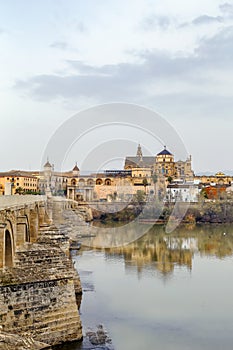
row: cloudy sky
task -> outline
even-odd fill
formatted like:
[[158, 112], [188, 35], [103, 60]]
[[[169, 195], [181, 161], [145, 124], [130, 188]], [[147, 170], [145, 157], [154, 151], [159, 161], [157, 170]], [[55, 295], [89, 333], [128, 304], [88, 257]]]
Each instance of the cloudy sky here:
[[[0, 144], [1, 154], [0, 167], [2, 171], [14, 168], [33, 169], [39, 168], [44, 149], [56, 129], [77, 112], [99, 104], [113, 102], [126, 102], [141, 105], [153, 110], [162, 115], [181, 137], [188, 151], [193, 157], [194, 172], [233, 169], [232, 159], [233, 109], [233, 1], [209, 0], [197, 0], [193, 1], [181, 0], [57, 0], [38, 1], [24, 0], [0, 0], [0, 66], [1, 72], [0, 89], [1, 133]], [[79, 162], [79, 154], [75, 159]]]

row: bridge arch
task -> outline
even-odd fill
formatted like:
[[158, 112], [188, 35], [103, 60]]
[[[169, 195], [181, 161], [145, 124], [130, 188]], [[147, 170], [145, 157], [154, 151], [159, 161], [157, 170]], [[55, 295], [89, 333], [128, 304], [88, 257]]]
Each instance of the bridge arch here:
[[3, 261], [3, 267], [12, 267], [13, 265], [14, 249], [13, 230], [11, 222], [7, 220], [4, 234], [4, 238]]

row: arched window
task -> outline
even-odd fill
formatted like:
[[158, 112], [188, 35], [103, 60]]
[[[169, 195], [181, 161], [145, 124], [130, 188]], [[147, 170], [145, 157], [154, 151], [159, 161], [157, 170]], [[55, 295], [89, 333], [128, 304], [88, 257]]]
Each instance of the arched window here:
[[74, 186], [76, 185], [76, 180], [74, 179], [71, 180], [71, 185]]
[[106, 179], [105, 181], [105, 185], [111, 185], [111, 179]]
[[94, 185], [94, 183], [93, 179], [88, 179], [87, 182], [88, 185]]
[[80, 179], [79, 182], [79, 186], [83, 187], [85, 184], [85, 180], [84, 179]]
[[103, 182], [102, 179], [98, 178], [96, 181], [96, 185], [102, 185]]

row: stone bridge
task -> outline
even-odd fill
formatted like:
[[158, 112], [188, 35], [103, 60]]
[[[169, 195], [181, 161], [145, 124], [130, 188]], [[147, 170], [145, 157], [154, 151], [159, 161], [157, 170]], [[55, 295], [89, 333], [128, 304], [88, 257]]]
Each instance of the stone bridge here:
[[46, 196], [33, 196], [29, 195], [23, 196], [15, 196], [1, 196], [0, 199], [0, 268], [11, 267], [14, 265], [14, 253], [18, 247], [26, 242], [36, 242], [38, 234], [39, 228], [41, 226], [45, 223], [49, 223], [49, 219]]
[[[68, 341], [82, 340], [82, 329], [78, 309], [78, 303], [80, 299], [81, 287], [79, 277], [69, 257], [69, 238], [65, 231], [55, 226], [54, 217], [61, 218], [63, 211], [72, 212], [75, 206], [74, 202], [61, 198], [49, 198], [45, 196], [26, 196], [14, 195], [14, 196], [0, 196], [0, 343], [8, 349], [42, 349]], [[24, 338], [19, 341], [26, 341], [26, 334], [35, 342], [40, 342], [37, 348], [33, 342], [29, 348], [16, 345], [10, 348], [12, 340], [7, 338], [16, 335]]]

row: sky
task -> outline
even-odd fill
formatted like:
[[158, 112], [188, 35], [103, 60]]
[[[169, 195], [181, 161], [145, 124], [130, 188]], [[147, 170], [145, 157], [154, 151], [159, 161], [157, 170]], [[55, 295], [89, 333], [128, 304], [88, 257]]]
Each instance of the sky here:
[[[1, 132], [0, 145], [1, 152], [0, 170], [21, 169], [40, 169], [46, 147], [56, 130], [77, 113], [101, 104], [121, 102], [142, 106], [159, 114], [174, 128], [186, 147], [188, 154], [192, 155], [194, 172], [201, 172], [227, 170], [233, 169], [231, 153], [232, 147], [233, 111], [233, 1], [209, 0], [201, 1], [169, 0], [52, 0], [42, 1], [20, 0], [0, 0], [0, 128]], [[87, 150], [82, 142], [82, 147], [71, 157], [67, 157], [66, 168], [72, 168], [76, 160], [78, 164]], [[133, 147], [125, 148], [126, 154], [132, 151], [139, 140], [135, 139]], [[52, 163], [53, 155], [47, 154]], [[162, 150], [156, 147], [154, 154]], [[146, 149], [142, 143], [144, 154]]]

